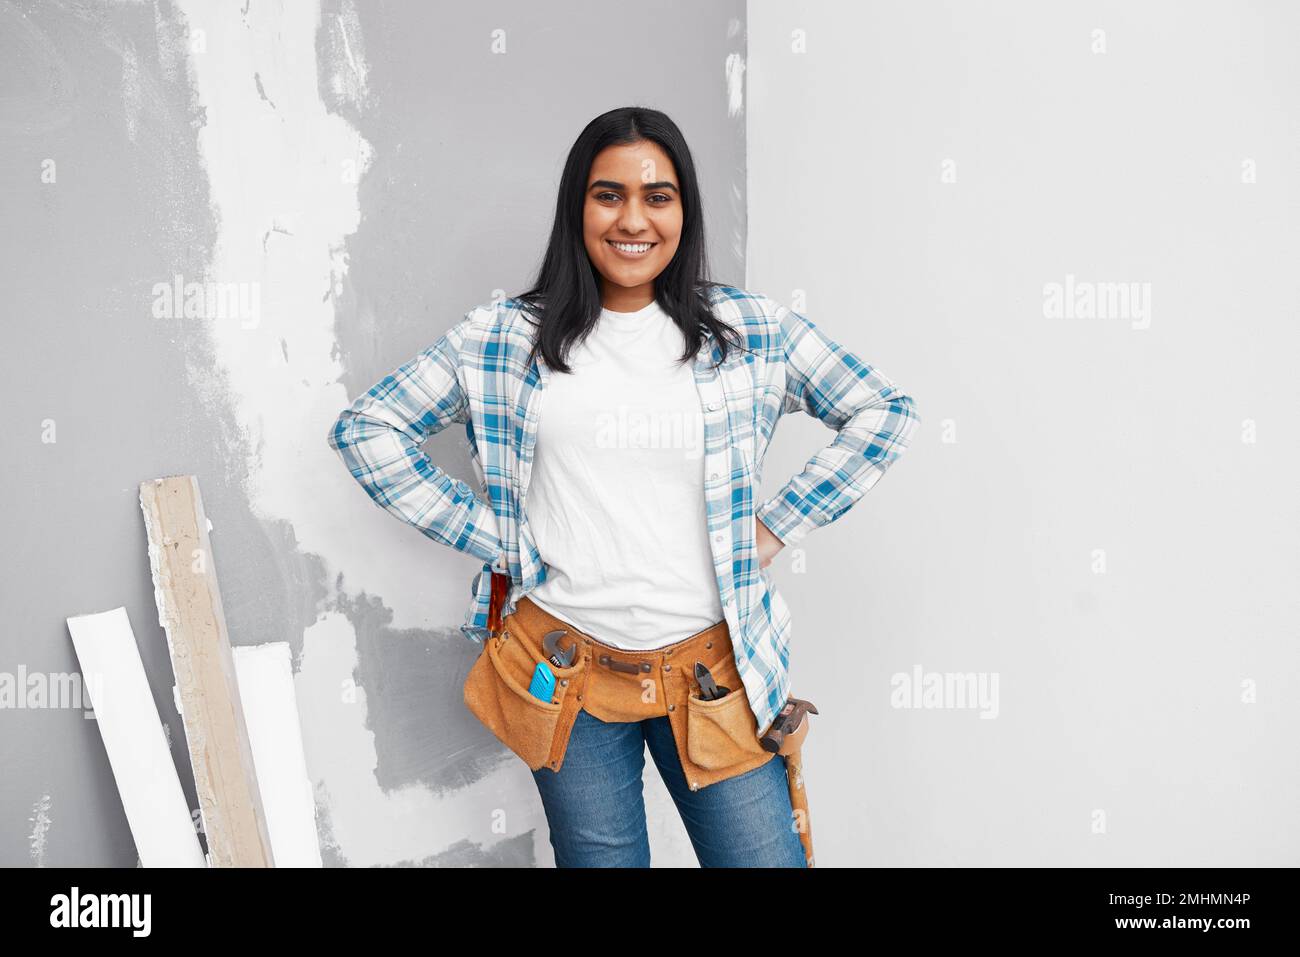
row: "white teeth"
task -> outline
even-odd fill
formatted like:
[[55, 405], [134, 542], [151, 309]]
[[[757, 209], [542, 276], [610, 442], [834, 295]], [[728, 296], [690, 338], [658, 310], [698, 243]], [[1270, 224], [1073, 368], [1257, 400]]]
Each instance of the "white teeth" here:
[[647, 251], [653, 244], [649, 243], [633, 244], [625, 244], [614, 242], [610, 244], [622, 251], [630, 253], [639, 253]]

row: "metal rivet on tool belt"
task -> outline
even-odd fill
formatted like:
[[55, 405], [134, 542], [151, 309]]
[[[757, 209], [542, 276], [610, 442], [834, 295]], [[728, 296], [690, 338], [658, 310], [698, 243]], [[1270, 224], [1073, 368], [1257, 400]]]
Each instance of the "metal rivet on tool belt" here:
[[675, 709], [675, 705], [673, 704], [669, 704], [668, 706], [668, 710], [670, 711], [674, 711]]
[[710, 648], [711, 650], [712, 645], [712, 641], [710, 641], [706, 643], [706, 648]]
[[670, 665], [665, 664], [663, 670], [666, 672], [671, 671], [671, 665]]
[[698, 790], [699, 786], [697, 782], [692, 782], [690, 786], [692, 791], [697, 790]]
[[568, 679], [562, 679], [560, 683], [561, 683], [562, 686], [567, 686], [568, 682]]

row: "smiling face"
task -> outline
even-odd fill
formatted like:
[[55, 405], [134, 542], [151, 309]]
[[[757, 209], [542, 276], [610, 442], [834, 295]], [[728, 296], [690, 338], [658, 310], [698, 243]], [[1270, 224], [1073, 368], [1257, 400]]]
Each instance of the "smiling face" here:
[[635, 312], [654, 299], [653, 280], [669, 264], [678, 249], [683, 220], [680, 192], [675, 169], [666, 152], [654, 142], [642, 141], [637, 143], [609, 146], [596, 155], [589, 173], [583, 213], [584, 242], [588, 255], [602, 279], [602, 300], [604, 307], [617, 312]]

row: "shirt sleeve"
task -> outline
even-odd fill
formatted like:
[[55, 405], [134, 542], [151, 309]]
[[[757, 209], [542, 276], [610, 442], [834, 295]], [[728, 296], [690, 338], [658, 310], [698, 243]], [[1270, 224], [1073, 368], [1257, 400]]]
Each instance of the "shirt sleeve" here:
[[805, 468], [757, 508], [756, 515], [786, 546], [795, 545], [815, 529], [832, 522], [851, 508], [877, 481], [906, 448], [920, 420], [913, 399], [899, 390], [888, 377], [828, 337], [808, 318], [779, 305], [780, 329], [785, 367], [785, 390], [783, 412], [805, 411], [838, 432], [834, 439], [807, 461]]
[[436, 541], [490, 563], [498, 559], [503, 550], [494, 513], [467, 483], [453, 478], [429, 460], [419, 447], [423, 441], [453, 423], [467, 423], [469, 412], [459, 364], [460, 348], [472, 319], [468, 314], [430, 347], [383, 378], [340, 413], [328, 434], [329, 445], [337, 452], [353, 476], [375, 503]]

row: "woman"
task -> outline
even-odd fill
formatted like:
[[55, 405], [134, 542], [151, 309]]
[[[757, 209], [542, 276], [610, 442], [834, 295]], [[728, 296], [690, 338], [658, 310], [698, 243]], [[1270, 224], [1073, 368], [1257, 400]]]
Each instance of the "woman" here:
[[[681, 814], [702, 866], [811, 866], [806, 809], [797, 807], [801, 776], [787, 773], [787, 747], [778, 754], [759, 740], [788, 699], [790, 615], [767, 570], [775, 554], [846, 512], [905, 449], [918, 420], [912, 399], [805, 318], [764, 296], [707, 280], [701, 200], [692, 157], [677, 126], [660, 111], [623, 107], [593, 119], [573, 145], [564, 168], [549, 245], [535, 286], [517, 297], [475, 308], [424, 353], [384, 378], [338, 417], [328, 439], [373, 500], [435, 540], [483, 560], [462, 631], [484, 646], [464, 685], [466, 705], [532, 770], [547, 817], [557, 866], [649, 866], [641, 776], [647, 746]], [[772, 497], [756, 502], [763, 457], [780, 415], [801, 408], [838, 434]], [[484, 497], [430, 462], [418, 446], [452, 422], [463, 423]]]

